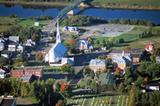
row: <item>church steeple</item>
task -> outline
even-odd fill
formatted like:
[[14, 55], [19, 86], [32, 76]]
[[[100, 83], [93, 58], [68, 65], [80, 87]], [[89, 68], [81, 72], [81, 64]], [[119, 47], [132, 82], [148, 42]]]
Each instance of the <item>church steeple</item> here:
[[57, 28], [56, 39], [56, 43], [61, 43], [60, 33], [59, 26], [59, 20], [57, 20]]

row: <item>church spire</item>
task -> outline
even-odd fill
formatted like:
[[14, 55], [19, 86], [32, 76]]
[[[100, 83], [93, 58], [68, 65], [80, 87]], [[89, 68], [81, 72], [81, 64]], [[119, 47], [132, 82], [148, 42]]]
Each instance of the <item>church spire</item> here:
[[59, 20], [57, 20], [57, 28], [56, 39], [56, 43], [61, 43], [60, 33], [59, 26]]

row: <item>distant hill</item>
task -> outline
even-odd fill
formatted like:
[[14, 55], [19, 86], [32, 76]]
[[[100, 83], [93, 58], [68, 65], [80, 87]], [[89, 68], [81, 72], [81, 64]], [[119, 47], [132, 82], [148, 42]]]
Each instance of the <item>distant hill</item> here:
[[104, 7], [121, 8], [125, 8], [138, 9], [160, 9], [160, 0], [93, 0], [92, 4], [97, 6]]

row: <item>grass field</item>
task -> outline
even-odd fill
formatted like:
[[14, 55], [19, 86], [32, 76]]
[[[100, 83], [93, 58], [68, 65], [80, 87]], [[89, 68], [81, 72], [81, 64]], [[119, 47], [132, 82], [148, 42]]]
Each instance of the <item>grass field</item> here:
[[[139, 34], [141, 34], [145, 31], [149, 31], [147, 30], [151, 27], [141, 26], [135, 26], [133, 30], [121, 35], [114, 38], [104, 37], [100, 37], [96, 39], [100, 40], [104, 40], [105, 39], [106, 41], [110, 39], [114, 39], [116, 40], [123, 39], [125, 43], [122, 43], [114, 46], [113, 49], [118, 49], [133, 48], [144, 48], [144, 47], [148, 42], [152, 42], [155, 46], [158, 46], [160, 43], [160, 35], [158, 36], [153, 36], [145, 38], [139, 38]], [[160, 28], [158, 25], [157, 27], [153, 27], [153, 29], [157, 29], [160, 30]]]
[[25, 27], [29, 27], [34, 26], [35, 21], [36, 22], [39, 22], [40, 26], [41, 27], [47, 24], [47, 22], [48, 24], [50, 20], [42, 20], [38, 21], [31, 19], [23, 19], [23, 20], [16, 18], [6, 17], [2, 17], [1, 15], [0, 20], [0, 33], [3, 32], [7, 31], [8, 29], [14, 25], [20, 25]]
[[0, 17], [0, 32], [3, 32], [8, 30], [11, 26], [16, 24], [17, 20], [16, 18], [4, 17]]
[[50, 20], [46, 20], [38, 21], [30, 19], [24, 19], [26, 20], [19, 21], [18, 24], [25, 27], [26, 26], [34, 26], [35, 21], [36, 22], [39, 22], [40, 26], [43, 26], [49, 23]]
[[104, 96], [98, 97], [86, 98], [74, 99], [70, 100], [72, 99], [67, 100], [70, 102], [68, 103], [77, 104], [79, 106], [128, 106], [128, 96], [123, 95], [119, 95], [117, 96]]
[[93, 2], [104, 3], [118, 3], [123, 4], [136, 5], [134, 4], [143, 5], [149, 5], [156, 6], [160, 6], [160, 0], [93, 0]]

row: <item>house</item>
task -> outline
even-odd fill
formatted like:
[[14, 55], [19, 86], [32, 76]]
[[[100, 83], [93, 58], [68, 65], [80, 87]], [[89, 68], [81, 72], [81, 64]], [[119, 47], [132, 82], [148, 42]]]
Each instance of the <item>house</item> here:
[[78, 33], [78, 28], [76, 27], [65, 26], [63, 29], [63, 31], [76, 32]]
[[132, 61], [133, 64], [139, 64], [141, 60], [142, 50], [140, 49], [131, 49], [131, 53]]
[[8, 98], [3, 98], [2, 102], [1, 102], [0, 106], [16, 106], [16, 99], [15, 98], [11, 98], [7, 97]]
[[78, 48], [81, 52], [81, 50], [88, 51], [93, 49], [93, 46], [89, 44], [88, 40], [84, 39], [80, 39], [77, 43], [77, 50]]
[[6, 74], [6, 71], [0, 68], [0, 79], [1, 79], [5, 78]]
[[8, 59], [9, 58], [12, 56], [12, 53], [8, 51], [2, 51], [1, 54], [1, 56]]
[[6, 39], [4, 38], [0, 38], [0, 42], [3, 43], [7, 42], [6, 41]]
[[34, 75], [38, 77], [39, 78], [43, 77], [42, 76], [42, 71], [44, 70], [40, 67], [23, 67], [25, 68], [13, 69], [11, 71], [11, 76], [14, 77], [20, 78], [20, 77]]
[[157, 56], [156, 58], [156, 62], [160, 64], [160, 56]]
[[132, 65], [132, 62], [131, 53], [127, 51], [128, 52], [124, 51], [113, 51], [109, 54], [111, 58], [113, 63], [117, 64], [117, 67], [121, 69], [121, 70], [125, 70], [126, 67]]
[[145, 51], [150, 52], [148, 53], [152, 53], [153, 49], [154, 49], [154, 45], [150, 42], [149, 43], [145, 45]]
[[21, 77], [22, 81], [25, 82], [29, 83], [39, 79], [38, 77], [32, 74], [33, 75], [26, 75]]
[[153, 81], [148, 83], [145, 88], [147, 89], [145, 90], [158, 91], [160, 90], [160, 80], [156, 80], [158, 81]]
[[16, 51], [23, 53], [24, 49], [24, 47], [23, 46], [19, 44], [17, 47]]
[[8, 51], [13, 52], [15, 52], [17, 49], [17, 43], [13, 42], [10, 42], [8, 45]]
[[29, 47], [35, 46], [36, 43], [33, 41], [31, 40], [33, 39], [28, 39], [26, 43], [25, 42], [25, 46], [31, 46]]
[[106, 60], [98, 59], [92, 59], [89, 64], [90, 69], [94, 71], [95, 73], [99, 71], [102, 72], [106, 70]]
[[9, 36], [9, 41], [16, 42], [14, 43], [19, 43], [19, 36]]
[[0, 42], [0, 51], [4, 50], [5, 46], [4, 48], [4, 43], [2, 42]]

